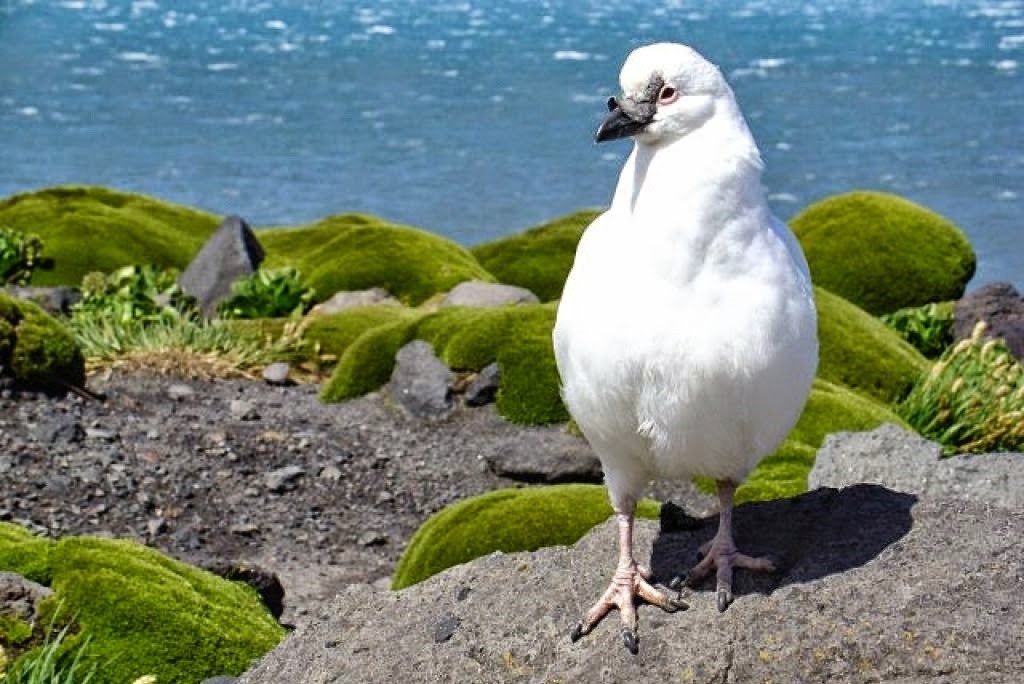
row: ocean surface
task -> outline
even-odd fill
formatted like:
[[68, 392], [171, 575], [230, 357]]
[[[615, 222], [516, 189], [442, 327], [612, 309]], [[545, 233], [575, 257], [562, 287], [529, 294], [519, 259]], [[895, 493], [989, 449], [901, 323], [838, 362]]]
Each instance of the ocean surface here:
[[255, 225], [296, 224], [339, 212], [364, 211], [438, 232], [468, 245], [495, 238], [576, 209], [607, 204], [629, 143], [593, 144], [592, 135], [616, 86], [620, 63], [633, 46], [658, 40], [688, 42], [721, 66], [733, 85], [766, 160], [765, 182], [775, 211], [785, 219], [822, 196], [859, 188], [898, 192], [951, 218], [965, 230], [980, 255], [975, 284], [998, 279], [1024, 284], [1024, 0], [825, 2], [770, 0], [740, 2], [641, 0], [395, 2], [210, 0], [0, 0], [0, 196], [60, 183], [98, 183], [244, 217]]

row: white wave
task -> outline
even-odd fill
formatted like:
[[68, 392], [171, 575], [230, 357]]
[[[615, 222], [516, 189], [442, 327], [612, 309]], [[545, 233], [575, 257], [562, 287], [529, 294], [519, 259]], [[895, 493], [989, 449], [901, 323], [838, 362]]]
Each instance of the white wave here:
[[105, 70], [101, 68], [93, 66], [85, 67], [76, 66], [71, 69], [71, 74], [78, 76], [99, 76], [105, 73]]
[[141, 64], [157, 64], [161, 62], [161, 57], [155, 54], [138, 51], [125, 51], [118, 54], [118, 58], [127, 62]]
[[153, 0], [134, 0], [131, 4], [131, 12], [132, 16], [139, 16], [143, 11], [155, 10], [159, 7], [157, 2]]
[[1003, 36], [1000, 40], [998, 47], [1001, 50], [1012, 50], [1024, 47], [1024, 35], [1013, 35], [1009, 36]]
[[766, 70], [779, 68], [788, 63], [788, 60], [784, 58], [759, 58], [761, 59], [756, 59], [751, 62], [751, 66], [757, 69]]
[[392, 26], [383, 24], [376, 24], [369, 27], [366, 32], [371, 35], [391, 35], [395, 33], [395, 30]]
[[39, 108], [32, 106], [27, 106], [16, 109], [17, 113], [23, 116], [30, 117], [34, 117], [39, 115]]
[[781, 151], [788, 151], [792, 149], [792, 146], [789, 142], [781, 141], [775, 144], [775, 148]]
[[992, 64], [998, 71], [1007, 72], [1015, 71], [1018, 67], [1018, 63], [1016, 60], [1008, 59], [995, 61]]
[[442, 39], [432, 39], [427, 41], [426, 46], [429, 49], [443, 49], [446, 45], [446, 41]]
[[1013, 200], [1018, 198], [1018, 193], [1014, 191], [1010, 190], [1003, 190], [998, 193], [996, 197], [999, 200], [1007, 201], [1009, 200]]
[[93, 26], [97, 31], [116, 32], [120, 32], [125, 30], [127, 26], [123, 23], [115, 22], [110, 23], [96, 22]]
[[238, 69], [239, 67], [238, 63], [224, 62], [220, 62], [216, 63], [207, 64], [207, 70], [214, 72], [229, 71]]
[[60, 6], [66, 9], [77, 10], [82, 10], [87, 7], [87, 3], [83, 1], [79, 0], [67, 0], [60, 3]]
[[605, 102], [608, 97], [598, 94], [594, 94], [574, 93], [571, 97], [571, 102], [578, 103], [591, 104]]
[[300, 46], [296, 43], [286, 41], [279, 44], [278, 49], [282, 52], [293, 52], [299, 50]]
[[282, 31], [287, 29], [287, 25], [284, 21], [275, 19], [273, 20], [267, 20], [264, 24], [265, 28], [269, 29], [274, 30]]
[[798, 196], [791, 193], [781, 192], [768, 194], [768, 198], [770, 201], [795, 204], [800, 202], [800, 198]]
[[553, 53], [553, 58], [557, 61], [586, 61], [591, 59], [591, 54], [586, 52], [571, 50], [560, 50]]

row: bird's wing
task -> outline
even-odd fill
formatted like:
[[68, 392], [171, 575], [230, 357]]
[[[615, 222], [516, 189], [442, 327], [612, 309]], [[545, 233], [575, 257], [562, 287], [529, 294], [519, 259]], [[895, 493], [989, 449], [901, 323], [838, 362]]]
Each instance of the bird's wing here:
[[771, 219], [771, 229], [783, 243], [790, 255], [793, 262], [801, 272], [808, 283], [810, 283], [810, 275], [809, 266], [801, 247], [795, 236], [786, 224], [772, 214]]

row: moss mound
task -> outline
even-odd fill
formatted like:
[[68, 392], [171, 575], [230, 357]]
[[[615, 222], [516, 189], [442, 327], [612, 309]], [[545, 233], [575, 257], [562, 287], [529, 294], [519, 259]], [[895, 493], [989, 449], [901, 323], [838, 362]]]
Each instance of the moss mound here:
[[388, 324], [413, 319], [417, 315], [415, 310], [391, 304], [377, 304], [350, 309], [336, 314], [312, 316], [304, 327], [303, 338], [319, 344], [321, 352], [340, 357], [351, 344], [367, 330]]
[[98, 664], [95, 684], [124, 684], [149, 673], [163, 684], [191, 684], [216, 675], [238, 675], [281, 640], [284, 631], [264, 608], [254, 590], [243, 584], [231, 582], [174, 560], [134, 542], [86, 537], [69, 537], [56, 541], [39, 538], [13, 525], [0, 522], [0, 570], [15, 572], [52, 587], [56, 595], [47, 601], [63, 602], [63, 612], [73, 617], [81, 632], [69, 642], [69, 648], [91, 636], [87, 657]]
[[128, 264], [151, 264], [182, 269], [217, 227], [219, 219], [211, 214], [144, 196], [95, 186], [59, 186], [34, 192], [15, 195], [0, 201], [0, 225], [38, 235], [44, 243], [44, 257], [53, 261], [53, 269], [34, 271], [32, 284], [45, 286], [60, 285], [78, 286], [84, 274], [95, 271], [110, 272]]
[[576, 247], [586, 227], [600, 214], [601, 210], [583, 210], [554, 220], [521, 233], [472, 247], [471, 251], [480, 263], [501, 282], [515, 285], [529, 289], [543, 301], [550, 301], [559, 298], [575, 256]]
[[341, 340], [351, 340], [346, 344], [331, 378], [322, 391], [321, 398], [328, 403], [356, 397], [378, 388], [387, 382], [393, 369], [395, 355], [402, 346], [413, 339], [422, 339], [431, 343], [439, 357], [452, 368], [462, 370], [478, 370], [495, 361], [502, 369], [502, 379], [497, 398], [498, 411], [512, 422], [536, 424], [564, 421], [569, 417], [559, 396], [559, 381], [552, 348], [551, 333], [556, 309], [554, 304], [530, 304], [481, 309], [454, 307], [430, 313], [408, 310], [397, 319], [373, 327], [372, 318], [379, 313], [342, 312], [331, 324], [342, 327]]
[[462, 281], [473, 279], [493, 281], [493, 276], [484, 269], [468, 251], [453, 242], [423, 230], [392, 224], [368, 215], [348, 214], [329, 217], [306, 227], [264, 229], [257, 235], [267, 254], [266, 268], [292, 266], [299, 270], [305, 283], [316, 290], [317, 298], [322, 301], [338, 291], [382, 287], [406, 304], [416, 305], [437, 293], [447, 291]]
[[[794, 496], [807, 491], [807, 479], [818, 449], [828, 434], [839, 431], [864, 431], [873, 429], [884, 423], [893, 423], [907, 428], [905, 421], [888, 406], [843, 386], [820, 379], [816, 379], [804, 410], [796, 425], [782, 445], [758, 465], [744, 484], [736, 492], [736, 502], [774, 499]], [[701, 481], [702, 489], [714, 491], [713, 482]]]
[[9, 369], [16, 383], [25, 387], [43, 390], [65, 390], [68, 385], [83, 386], [85, 381], [85, 364], [81, 349], [69, 330], [33, 303], [12, 298], [0, 292], [0, 367]]
[[[399, 561], [392, 578], [392, 589], [401, 589], [421, 581], [445, 569], [496, 551], [509, 552], [534, 550], [544, 546], [572, 544], [594, 526], [613, 515], [605, 487], [596, 485], [568, 484], [533, 488], [513, 488], [494, 491], [452, 504], [429, 518], [416, 532]], [[638, 505], [638, 516], [653, 519], [657, 518], [660, 506], [655, 501], [645, 500]]]
[[858, 191], [827, 198], [808, 207], [790, 222], [808, 259], [814, 283], [843, 297], [874, 315], [889, 313], [902, 308], [959, 298], [975, 270], [975, 254], [963, 233], [945, 218], [921, 206], [891, 194]]
[[818, 377], [855, 389], [887, 403], [898, 401], [908, 393], [921, 374], [928, 368], [928, 362], [920, 353], [886, 325], [844, 299], [817, 286], [815, 291], [818, 314], [818, 332], [820, 347]]

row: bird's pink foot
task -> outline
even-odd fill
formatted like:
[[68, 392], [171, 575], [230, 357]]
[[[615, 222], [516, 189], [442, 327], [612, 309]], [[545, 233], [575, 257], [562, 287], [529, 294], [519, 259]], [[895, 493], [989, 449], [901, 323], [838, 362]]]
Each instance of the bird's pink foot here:
[[[722, 613], [733, 600], [732, 581], [734, 568], [743, 568], [758, 571], [773, 572], [776, 568], [775, 562], [766, 557], [754, 557], [738, 552], [731, 534], [722, 535], [721, 530], [711, 541], [700, 548], [703, 558], [686, 574], [685, 581], [686, 586], [694, 587], [710, 575], [715, 570], [717, 585], [717, 608]], [[671, 586], [678, 585], [675, 579]]]
[[646, 568], [630, 560], [629, 564], [620, 564], [616, 571], [608, 588], [594, 606], [586, 612], [582, 620], [573, 627], [570, 633], [571, 640], [575, 642], [588, 633], [614, 608], [619, 609], [622, 625], [621, 635], [625, 646], [634, 656], [638, 651], [637, 624], [637, 615], [636, 606], [638, 599], [659, 607], [668, 612], [687, 609], [688, 605], [678, 598], [670, 597], [648, 583], [653, 574]]

